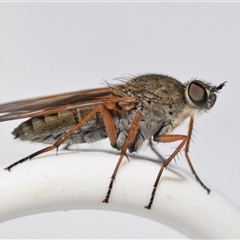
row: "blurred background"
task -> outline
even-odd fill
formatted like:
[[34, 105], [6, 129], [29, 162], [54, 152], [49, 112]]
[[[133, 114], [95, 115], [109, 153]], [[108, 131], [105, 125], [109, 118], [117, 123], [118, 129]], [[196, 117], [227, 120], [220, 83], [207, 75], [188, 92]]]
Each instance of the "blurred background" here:
[[[102, 87], [105, 79], [113, 84], [112, 78], [149, 73], [158, 73], [167, 74], [183, 82], [198, 78], [217, 85], [227, 80], [226, 85], [218, 96], [216, 104], [209, 113], [196, 118], [194, 128], [194, 136], [190, 151], [191, 160], [198, 174], [207, 186], [217, 191], [240, 208], [239, 173], [240, 164], [239, 157], [239, 126], [240, 118], [238, 113], [240, 98], [240, 83], [238, 79], [240, 74], [240, 40], [239, 15], [240, 3], [162, 3], [106, 3], [0, 3], [0, 103], [46, 95], [91, 88]], [[105, 238], [184, 238], [182, 234], [168, 227], [146, 219], [121, 213], [84, 210], [63, 212], [47, 213], [17, 219], [0, 224], [0, 234], [1, 238]], [[5, 166], [43, 147], [41, 144], [22, 143], [13, 139], [11, 131], [22, 121], [0, 122], [0, 139], [1, 143], [0, 164]], [[108, 140], [87, 147], [99, 147], [111, 150]], [[177, 162], [179, 168], [188, 168], [183, 153]], [[168, 144], [158, 145], [160, 152], [167, 154]], [[155, 156], [146, 146], [139, 153]], [[183, 124], [177, 133], [186, 133], [188, 124]], [[177, 145], [173, 144], [170, 149]]]

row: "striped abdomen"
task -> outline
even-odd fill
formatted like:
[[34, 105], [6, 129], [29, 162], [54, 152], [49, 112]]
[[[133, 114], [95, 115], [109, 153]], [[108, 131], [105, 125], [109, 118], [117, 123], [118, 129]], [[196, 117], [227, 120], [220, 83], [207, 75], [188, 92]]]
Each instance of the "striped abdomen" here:
[[[40, 142], [49, 144], [53, 144], [55, 142], [63, 136], [72, 128], [86, 116], [94, 108], [82, 108], [73, 110], [60, 112], [56, 114], [37, 117], [32, 118], [20, 124], [12, 133], [16, 138], [20, 138], [22, 140], [26, 140], [36, 142]], [[69, 138], [64, 142], [67, 143], [73, 144], [78, 143], [89, 143], [97, 141], [108, 137], [104, 125], [103, 120], [100, 113], [98, 113], [86, 123], [79, 129]]]

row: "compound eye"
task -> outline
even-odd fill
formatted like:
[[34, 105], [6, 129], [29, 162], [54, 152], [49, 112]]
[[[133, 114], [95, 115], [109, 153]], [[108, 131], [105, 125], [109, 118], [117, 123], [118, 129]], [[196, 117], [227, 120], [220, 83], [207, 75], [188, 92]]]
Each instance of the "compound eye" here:
[[198, 108], [204, 108], [208, 102], [208, 93], [205, 87], [199, 83], [195, 81], [194, 81], [190, 83], [188, 87], [188, 95], [189, 99], [193, 105], [197, 107]]

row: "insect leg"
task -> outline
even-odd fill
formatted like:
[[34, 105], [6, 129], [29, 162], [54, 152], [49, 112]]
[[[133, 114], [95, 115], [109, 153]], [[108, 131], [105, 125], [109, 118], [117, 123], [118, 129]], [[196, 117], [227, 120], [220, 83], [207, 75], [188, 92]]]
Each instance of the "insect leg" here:
[[194, 169], [189, 157], [188, 153], [189, 149], [190, 141], [192, 133], [193, 127], [193, 118], [191, 117], [190, 119], [188, 133], [188, 138], [186, 142], [185, 151], [184, 149], [185, 155], [186, 158], [192, 173], [195, 177], [196, 179], [200, 184], [207, 192], [209, 194], [211, 190], [207, 187], [205, 185], [198, 176], [195, 170]]
[[117, 135], [115, 127], [110, 114], [109, 112], [104, 105], [99, 105], [94, 109], [87, 115], [69, 131], [61, 138], [54, 143], [53, 145], [42, 149], [18, 161], [12, 164], [6, 168], [4, 169], [10, 171], [12, 167], [13, 167], [27, 160], [29, 160], [41, 154], [52, 150], [59, 147], [64, 141], [68, 138], [76, 131], [80, 128], [88, 121], [98, 112], [101, 112], [102, 114], [105, 125], [111, 144], [114, 145], [116, 142]]
[[141, 117], [141, 113], [139, 112], [137, 112], [135, 116], [129, 131], [128, 134], [127, 138], [122, 148], [119, 159], [117, 163], [113, 173], [111, 177], [110, 183], [108, 187], [108, 191], [104, 200], [103, 201], [104, 203], [108, 203], [112, 189], [114, 181], [116, 177], [117, 172], [119, 168], [123, 158], [125, 156], [127, 149], [130, 145], [134, 143], [136, 137], [138, 132], [139, 124]]
[[190, 119], [188, 133], [187, 135], [168, 135], [158, 136], [158, 138], [156, 140], [160, 142], [171, 142], [181, 140], [183, 141], [180, 144], [170, 156], [162, 165], [155, 182], [153, 188], [150, 201], [148, 205], [145, 207], [148, 209], [150, 209], [153, 202], [156, 190], [158, 184], [163, 171], [171, 161], [178, 153], [183, 147], [185, 144], [185, 150], [184, 148], [185, 156], [186, 158], [192, 173], [203, 188], [206, 189], [206, 190], [208, 194], [210, 193], [210, 189], [206, 187], [200, 179], [195, 171], [188, 155], [189, 147], [192, 133], [193, 127], [193, 117], [190, 117]]
[[145, 208], [150, 209], [153, 203], [157, 187], [163, 171], [179, 152], [182, 149], [186, 142], [188, 138], [188, 136], [184, 135], [161, 135], [156, 139], [160, 142], [172, 142], [182, 140], [182, 141], [172, 154], [166, 159], [162, 165], [155, 181], [151, 195], [151, 197], [149, 203]]

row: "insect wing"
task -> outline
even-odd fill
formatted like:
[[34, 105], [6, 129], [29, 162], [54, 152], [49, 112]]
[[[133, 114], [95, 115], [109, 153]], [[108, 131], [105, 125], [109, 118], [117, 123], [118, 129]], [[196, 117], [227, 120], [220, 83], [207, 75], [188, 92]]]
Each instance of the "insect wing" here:
[[123, 102], [135, 102], [137, 98], [131, 97], [124, 97], [118, 96], [114, 94], [111, 88], [105, 87], [107, 88], [101, 88], [79, 91], [72, 92], [60, 94], [52, 95], [44, 97], [35, 98], [19, 101], [12, 102], [0, 105], [0, 122], [5, 121], [39, 116], [53, 114], [63, 111], [68, 110], [72, 110], [78, 108], [97, 105], [102, 104], [106, 104], [108, 105], [112, 103]]

